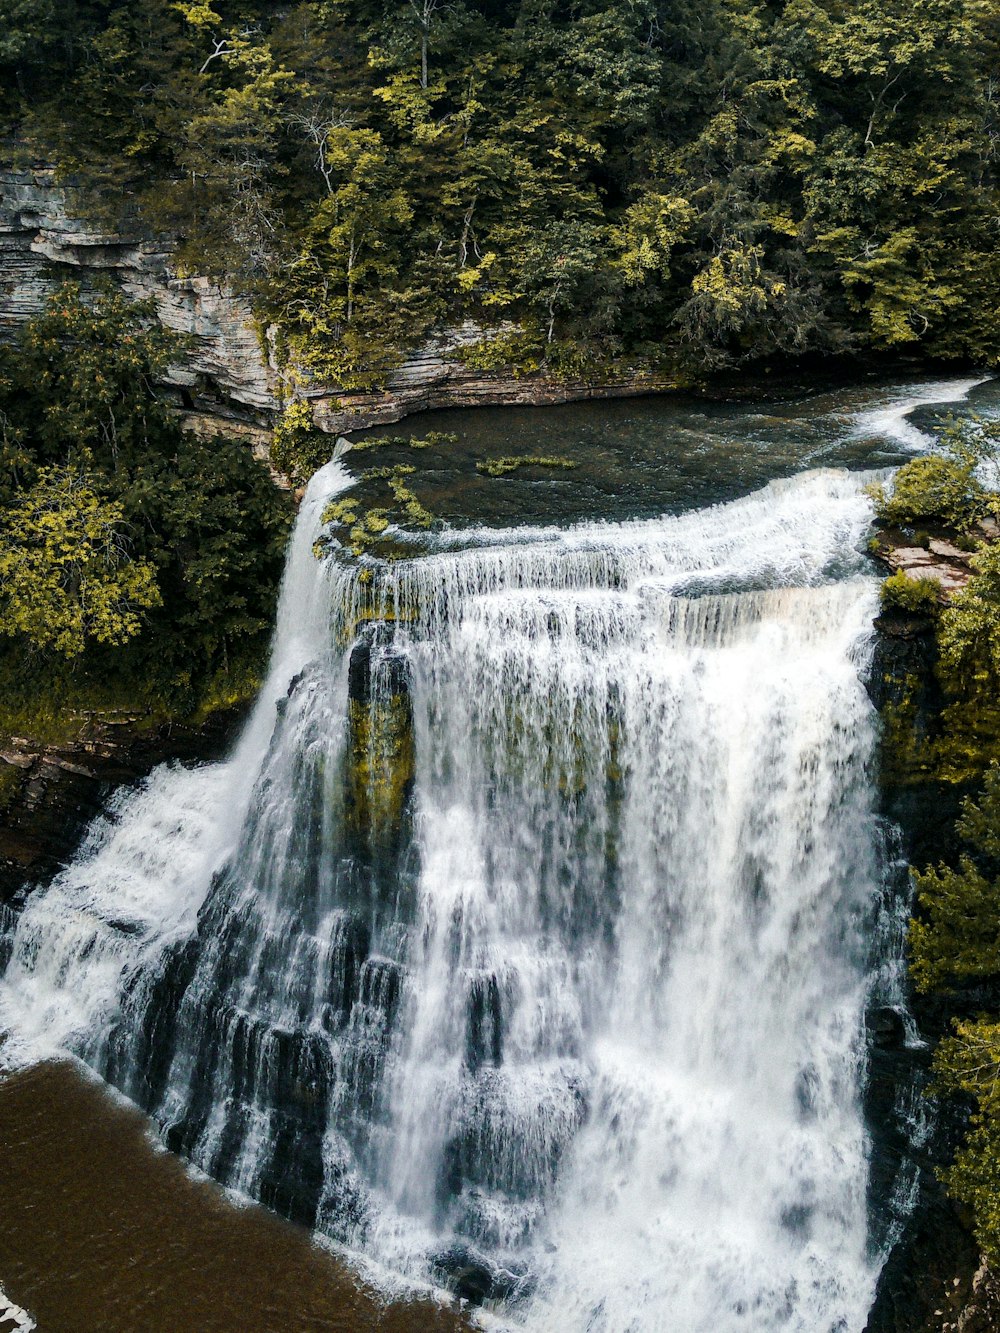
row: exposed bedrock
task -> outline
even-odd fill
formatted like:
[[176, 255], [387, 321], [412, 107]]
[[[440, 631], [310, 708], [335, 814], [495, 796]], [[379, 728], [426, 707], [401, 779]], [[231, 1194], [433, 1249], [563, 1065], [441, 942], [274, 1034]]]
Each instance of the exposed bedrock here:
[[[203, 433], [242, 433], [258, 448], [266, 447], [267, 432], [282, 404], [282, 373], [273, 356], [274, 330], [260, 326], [247, 300], [210, 278], [180, 275], [173, 265], [170, 242], [141, 232], [117, 233], [83, 220], [83, 207], [71, 189], [58, 185], [51, 167], [18, 170], [0, 166], [0, 337], [39, 312], [52, 290], [68, 276], [85, 282], [109, 277], [135, 300], [153, 300], [163, 325], [196, 340], [191, 354], [171, 372], [170, 383], [191, 428]], [[466, 325], [437, 336], [415, 351], [392, 373], [383, 391], [363, 394], [340, 392], [336, 385], [316, 385], [307, 391], [318, 428], [333, 434], [395, 422], [412, 413], [435, 408], [512, 404], [534, 405], [656, 392], [675, 385], [624, 368], [615, 380], [599, 384], [556, 381], [539, 376], [514, 377], [472, 370], [457, 356], [460, 348], [482, 336], [476, 326]]]

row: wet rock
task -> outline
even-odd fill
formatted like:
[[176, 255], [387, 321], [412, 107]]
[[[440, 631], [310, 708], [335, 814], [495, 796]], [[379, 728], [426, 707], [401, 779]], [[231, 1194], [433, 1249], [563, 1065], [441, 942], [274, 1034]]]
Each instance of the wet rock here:
[[[891, 1253], [880, 1275], [875, 1301], [864, 1333], [941, 1333], [964, 1326], [953, 1321], [972, 1295], [974, 1276], [979, 1266], [979, 1255], [974, 1241], [954, 1207], [939, 1187], [925, 1190], [904, 1239]], [[996, 1324], [984, 1327], [995, 1330]]]
[[490, 973], [475, 975], [470, 982], [467, 1002], [468, 1012], [466, 1035], [466, 1065], [473, 1074], [484, 1064], [489, 1063], [499, 1067], [503, 1060], [503, 1022], [500, 987], [496, 975]]
[[489, 1302], [509, 1302], [528, 1295], [534, 1286], [533, 1278], [526, 1272], [519, 1273], [491, 1262], [468, 1245], [458, 1243], [432, 1257], [431, 1262], [440, 1279], [460, 1300], [467, 1301], [470, 1305], [479, 1306]]
[[415, 745], [407, 659], [394, 647], [388, 627], [378, 624], [367, 627], [350, 654], [348, 674], [350, 741], [345, 803], [350, 829], [365, 860], [385, 868], [394, 863], [406, 844], [407, 818], [415, 771]]
[[373, 686], [383, 695], [394, 696], [406, 693], [409, 687], [409, 671], [405, 656], [393, 647], [390, 627], [379, 621], [365, 627], [350, 654], [348, 672], [348, 695], [352, 702], [367, 703], [371, 701]]
[[883, 1049], [897, 1049], [905, 1044], [905, 1027], [902, 1016], [896, 1009], [889, 1007], [880, 1007], [869, 1010], [866, 1016], [866, 1030], [870, 1041], [876, 1046]]
[[913, 580], [931, 580], [939, 584], [943, 595], [947, 599], [966, 585], [973, 573], [969, 563], [969, 553], [961, 551], [947, 542], [931, 540], [928, 547], [900, 545], [889, 547], [884, 556], [893, 572], [901, 572]]
[[[911, 996], [910, 1007], [926, 1046], [906, 1047], [900, 1014], [885, 1006], [868, 1011], [869, 1063], [864, 1105], [871, 1142], [869, 1191], [871, 1236], [876, 1245], [895, 1240], [880, 1277], [865, 1333], [949, 1333], [968, 1328], [995, 1329], [1000, 1323], [964, 1323], [975, 1311], [974, 1280], [981, 1259], [966, 1219], [947, 1196], [937, 1173], [953, 1159], [969, 1109], [954, 1102], [938, 1104], [924, 1097], [934, 1043], [949, 1029], [955, 998]], [[940, 733], [940, 718], [945, 702], [935, 671], [937, 648], [931, 619], [887, 610], [876, 620], [876, 640], [868, 688], [883, 720], [879, 810], [902, 829], [904, 861], [920, 866], [946, 858], [954, 852], [955, 825], [964, 786], [940, 781], [928, 756]], [[944, 537], [930, 538], [927, 548], [901, 547], [919, 552], [919, 578], [929, 566], [923, 561], [942, 561], [968, 578], [967, 555]], [[901, 1169], [913, 1178], [913, 1204], [900, 1213], [895, 1196]], [[971, 1009], [984, 1007], [983, 996], [969, 994], [964, 1000]], [[905, 872], [898, 891], [906, 892]]]
[[18, 774], [17, 788], [0, 811], [0, 903], [8, 899], [27, 881], [42, 885], [63, 864], [91, 819], [96, 815], [115, 786], [138, 780], [167, 758], [209, 760], [224, 753], [245, 716], [245, 705], [219, 712], [198, 726], [178, 725], [151, 728], [146, 718], [132, 713], [118, 718], [81, 716], [79, 739], [57, 746], [40, 746], [29, 737], [5, 737], [0, 769]]

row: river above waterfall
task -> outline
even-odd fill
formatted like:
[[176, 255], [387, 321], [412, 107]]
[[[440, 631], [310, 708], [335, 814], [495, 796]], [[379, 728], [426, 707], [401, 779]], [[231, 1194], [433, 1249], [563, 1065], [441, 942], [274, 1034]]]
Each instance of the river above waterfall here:
[[[12, 1067], [67, 1054], [83, 1061], [148, 1113], [167, 1145], [234, 1191], [315, 1229], [398, 1295], [431, 1284], [488, 1306], [494, 1327], [597, 1332], [861, 1333], [891, 1228], [892, 1198], [872, 1199], [863, 1111], [866, 1005], [896, 1005], [898, 933], [886, 921], [871, 775], [876, 723], [863, 683], [878, 586], [864, 550], [870, 514], [864, 470], [889, 468], [922, 447], [948, 410], [989, 409], [996, 391], [971, 380], [873, 387], [764, 408], [640, 402], [423, 418], [418, 428], [458, 435], [416, 459], [413, 485], [441, 522], [405, 560], [380, 569], [314, 551], [328, 501], [350, 493], [355, 479], [342, 462], [324, 468], [309, 487], [290, 550], [271, 670], [254, 715], [230, 761], [196, 768], [164, 766], [136, 789], [117, 792], [65, 870], [9, 923], [0, 1015]], [[513, 455], [566, 456], [574, 468], [487, 478], [474, 463]]]
[[[894, 467], [927, 444], [928, 433], [939, 429], [952, 410], [992, 412], [1000, 400], [995, 381], [971, 378], [905, 381], [847, 388], [784, 401], [754, 404], [649, 398], [566, 404], [558, 407], [439, 411], [348, 437], [361, 443], [388, 436], [451, 435], [453, 440], [412, 455], [403, 448], [347, 457], [352, 470], [395, 462], [418, 463], [413, 487], [435, 515], [457, 528], [627, 520], [711, 505], [740, 496], [772, 480], [812, 468], [833, 467], [876, 469]], [[492, 459], [525, 455], [563, 458], [575, 464], [572, 469], [519, 469], [497, 482], [475, 466]]]

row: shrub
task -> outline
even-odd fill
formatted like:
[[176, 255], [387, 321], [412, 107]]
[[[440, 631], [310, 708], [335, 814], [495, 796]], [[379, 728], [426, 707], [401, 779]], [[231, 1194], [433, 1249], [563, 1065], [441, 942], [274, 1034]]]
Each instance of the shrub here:
[[333, 444], [329, 436], [316, 429], [311, 409], [307, 401], [296, 399], [287, 405], [273, 432], [269, 451], [270, 459], [275, 469], [293, 481], [304, 482], [331, 457]]
[[984, 685], [991, 690], [1000, 679], [1000, 545], [982, 546], [971, 562], [975, 572], [966, 586], [954, 596], [942, 615], [938, 635], [940, 654], [939, 669], [942, 679], [951, 692], [957, 695], [970, 695]]
[[927, 578], [914, 579], [901, 570], [884, 581], [881, 590], [881, 601], [884, 609], [903, 611], [912, 614], [933, 614], [940, 608], [940, 586], [936, 580]]
[[930, 455], [907, 462], [897, 473], [892, 493], [888, 495], [882, 487], [875, 487], [872, 492], [878, 521], [887, 526], [909, 527], [935, 521], [965, 532], [994, 509], [994, 499], [975, 477], [973, 467], [957, 459], [938, 455]]

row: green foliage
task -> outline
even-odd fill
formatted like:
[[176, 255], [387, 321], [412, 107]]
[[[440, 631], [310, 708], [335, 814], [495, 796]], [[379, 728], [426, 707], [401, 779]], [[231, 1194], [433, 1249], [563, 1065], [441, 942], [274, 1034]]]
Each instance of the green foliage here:
[[925, 578], [913, 579], [901, 569], [883, 582], [880, 593], [883, 608], [919, 615], [931, 615], [940, 609], [940, 585], [936, 580]]
[[523, 456], [506, 456], [491, 458], [476, 464], [477, 470], [493, 477], [508, 475], [523, 467], [537, 467], [559, 469], [572, 469], [577, 466], [577, 462], [561, 456], [547, 456], [525, 455]]
[[0, 22], [0, 113], [6, 129], [81, 183], [98, 213], [118, 199], [180, 238], [179, 260], [190, 269], [230, 276], [250, 294], [303, 372], [337, 381], [346, 392], [375, 389], [409, 350], [436, 329], [474, 324], [482, 334], [465, 354], [480, 369], [590, 376], [613, 364], [704, 368], [782, 354], [901, 348], [995, 363], [1000, 349], [993, 292], [998, 284], [995, 72], [999, 30], [989, 7], [967, 0], [896, 0], [691, 3], [523, 0], [488, 7], [434, 0], [303, 0], [280, 6], [257, 0], [140, 0], [127, 7], [68, 0], [10, 0]]
[[995, 1265], [1000, 1259], [1000, 1023], [987, 1018], [954, 1023], [955, 1035], [940, 1044], [935, 1054], [935, 1068], [940, 1089], [973, 1098], [975, 1106], [969, 1131], [953, 1165], [944, 1174], [949, 1193], [972, 1209], [976, 1239], [986, 1260]]
[[404, 436], [369, 436], [351, 443], [351, 451], [356, 453], [379, 448], [395, 447], [421, 450], [438, 445], [456, 443], [459, 437], [454, 433], [430, 431], [424, 437]]
[[[979, 799], [965, 799], [957, 829], [965, 844], [955, 867], [940, 865], [915, 876], [920, 911], [910, 928], [911, 973], [919, 991], [953, 990], [972, 983], [995, 986], [1000, 977], [1000, 766], [994, 764], [987, 772]], [[952, 1036], [940, 1042], [933, 1058], [938, 1091], [971, 1098], [974, 1108], [969, 1131], [951, 1167], [943, 1174], [951, 1194], [972, 1209], [976, 1237], [986, 1257], [995, 1263], [1000, 1257], [1000, 1046], [1000, 1021], [985, 1013], [974, 1020], [954, 1020]]]
[[4, 443], [8, 449], [0, 487], [29, 482], [37, 468], [93, 459], [102, 471], [124, 474], [150, 454], [168, 449], [178, 431], [167, 406], [156, 397], [153, 385], [183, 353], [185, 343], [156, 324], [150, 304], [134, 304], [108, 289], [84, 301], [78, 284], [66, 283], [54, 293], [43, 312], [23, 326], [13, 347], [0, 348], [0, 388]]
[[436, 522], [434, 515], [423, 506], [405, 479], [416, 471], [412, 465], [399, 464], [389, 467], [368, 469], [362, 473], [361, 480], [369, 483], [368, 491], [381, 488], [389, 493], [385, 504], [364, 508], [355, 495], [329, 504], [321, 517], [328, 530], [316, 545], [315, 552], [318, 558], [324, 557], [333, 545], [344, 547], [356, 556], [374, 554], [383, 559], [392, 560], [402, 553], [394, 542], [385, 535], [390, 528], [401, 530], [428, 529]]
[[194, 703], [201, 686], [250, 648], [259, 655], [270, 625], [289, 517], [289, 503], [244, 446], [219, 438], [207, 443], [183, 432], [170, 406], [156, 394], [154, 380], [185, 351], [182, 343], [151, 322], [149, 310], [104, 292], [85, 300], [70, 283], [56, 292], [44, 313], [24, 326], [14, 344], [0, 349], [0, 625], [16, 653], [30, 647], [41, 657], [33, 672], [52, 676], [54, 655], [74, 658], [81, 689], [93, 672], [126, 695], [148, 679], [158, 695]]
[[872, 487], [877, 519], [883, 525], [905, 527], [936, 522], [960, 532], [966, 531], [995, 508], [995, 499], [974, 476], [974, 464], [934, 454], [915, 459], [905, 464], [896, 474], [892, 493], [887, 495], [881, 486]]
[[[1000, 547], [994, 541], [997, 496], [979, 478], [996, 470], [997, 426], [975, 421], [947, 427], [939, 441], [944, 452], [910, 462], [897, 472], [895, 492], [888, 496], [882, 487], [873, 487], [877, 522], [883, 527], [904, 529], [906, 543], [927, 547], [933, 530], [970, 554], [970, 578], [964, 587], [945, 596], [935, 587], [937, 605], [920, 596], [919, 582], [898, 574], [884, 584], [883, 603], [909, 612], [934, 614], [934, 689], [944, 694], [934, 706], [932, 717], [912, 707], [912, 691], [906, 686], [907, 706], [898, 698], [884, 709], [886, 765], [896, 783], [931, 780], [952, 784], [978, 781], [1000, 746], [1000, 709], [996, 685], [1000, 677]], [[875, 538], [875, 554], [883, 551], [885, 535]]]
[[3, 761], [0, 761], [0, 815], [8, 810], [20, 795], [24, 785], [24, 775], [20, 769]]
[[939, 672], [943, 681], [953, 694], [974, 694], [984, 690], [995, 693], [1000, 677], [1000, 545], [994, 544], [982, 547], [970, 560], [975, 573], [965, 587], [953, 597], [941, 617], [938, 636], [940, 655]]
[[332, 456], [330, 438], [316, 429], [311, 409], [307, 401], [293, 398], [286, 406], [273, 431], [269, 451], [270, 460], [276, 470], [294, 481], [304, 482]]
[[37, 648], [51, 648], [69, 658], [81, 654], [90, 641], [120, 645], [137, 636], [143, 625], [142, 612], [161, 603], [153, 565], [146, 559], [132, 560], [123, 524], [124, 510], [120, 503], [100, 499], [88, 474], [67, 469], [42, 468], [34, 485], [23, 494], [16, 506], [0, 514], [0, 632], [10, 636], [21, 635]]
[[915, 876], [921, 916], [910, 925], [911, 973], [918, 989], [925, 991], [946, 988], [964, 980], [1000, 976], [1000, 883], [995, 876], [1000, 863], [1000, 769], [995, 765], [987, 771], [979, 800], [966, 799], [957, 829], [965, 845], [956, 868], [940, 865]]

